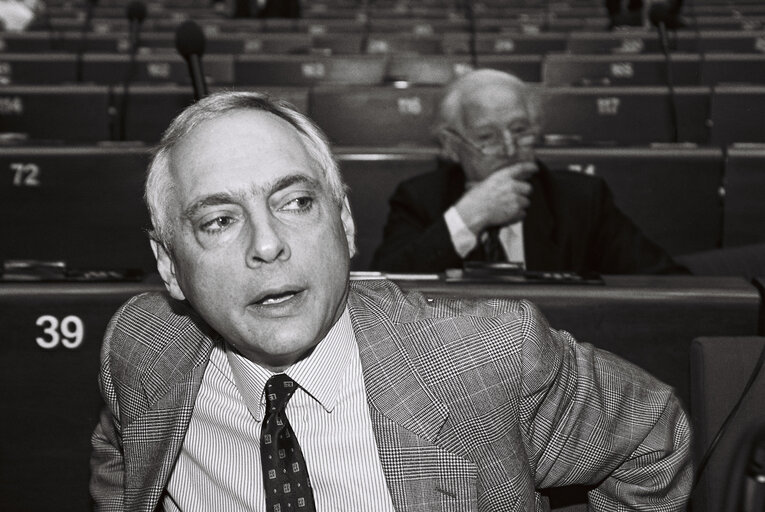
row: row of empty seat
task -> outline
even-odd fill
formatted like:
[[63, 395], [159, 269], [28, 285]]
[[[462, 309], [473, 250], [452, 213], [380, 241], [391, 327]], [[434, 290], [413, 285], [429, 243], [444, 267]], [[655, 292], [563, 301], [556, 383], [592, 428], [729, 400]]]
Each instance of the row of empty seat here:
[[[315, 54], [398, 53], [441, 54], [470, 54], [471, 35], [461, 32], [419, 35], [403, 32], [384, 34], [379, 33], [319, 34], [278, 32], [264, 33], [249, 31], [234, 33], [212, 33], [207, 35], [206, 53]], [[569, 35], [549, 33], [529, 34], [501, 34], [479, 33], [475, 35], [475, 46], [477, 54], [506, 54], [539, 55], [564, 52], [579, 54], [613, 54], [624, 55], [660, 52], [660, 46], [656, 35], [651, 32], [614, 33], [592, 32], [577, 32]], [[108, 53], [129, 51], [128, 34], [124, 32], [111, 32], [107, 34], [91, 34], [86, 37], [75, 31], [52, 31], [0, 34], [0, 51], [23, 53], [60, 51], [67, 52], [83, 51]], [[758, 31], [733, 31], [704, 31], [696, 35], [683, 32], [670, 42], [670, 50], [679, 52], [738, 53], [762, 54], [765, 50], [765, 33]], [[161, 52], [174, 49], [174, 32], [144, 32], [138, 41], [141, 51]]]
[[[0, 149], [0, 168], [5, 176], [0, 184], [0, 239], [13, 241], [0, 247], [0, 260], [21, 259], [60, 260], [75, 268], [138, 268], [150, 273], [155, 267], [144, 230], [150, 225], [141, 197], [149, 150], [144, 147], [47, 147], [12, 147]], [[539, 149], [539, 157], [551, 167], [601, 176], [609, 183], [618, 204], [649, 236], [676, 255], [712, 249], [765, 242], [765, 207], [760, 195], [765, 186], [765, 149], [697, 149], [672, 147], [633, 149], [615, 148]], [[358, 256], [352, 261], [355, 270], [367, 270], [375, 247], [380, 243], [390, 195], [399, 181], [436, 168], [435, 150], [366, 152], [341, 148], [337, 153], [342, 173], [350, 188], [350, 202], [357, 224]]]
[[[551, 86], [667, 85], [667, 72], [665, 58], [659, 55], [586, 55], [552, 54], [545, 56], [520, 55], [506, 56], [486, 54], [478, 56], [475, 63], [469, 56], [428, 56], [404, 54], [323, 56], [319, 55], [207, 55], [202, 62], [208, 83], [215, 85], [275, 85], [298, 86], [329, 82], [337, 84], [376, 85], [403, 81], [410, 85], [442, 85], [473, 67], [487, 67], [511, 72], [523, 80]], [[78, 75], [82, 82], [100, 84], [121, 83], [126, 77], [131, 58], [125, 54], [93, 53], [79, 57], [74, 54], [48, 53], [0, 53], [0, 85], [27, 84], [62, 84], [78, 82]], [[765, 54], [674, 54], [672, 58], [672, 74], [676, 85], [765, 84]], [[187, 65], [179, 55], [167, 52], [161, 55], [137, 55], [131, 81], [149, 83], [189, 83]]]
[[[182, 86], [131, 85], [124, 116], [120, 115], [122, 103], [120, 86], [5, 86], [0, 89], [0, 122], [6, 135], [13, 133], [29, 140], [92, 142], [111, 140], [133, 140], [155, 143], [175, 115], [192, 101], [191, 88]], [[434, 144], [430, 129], [440, 92], [440, 86], [401, 88], [377, 86], [318, 85], [312, 87], [276, 87], [267, 85], [250, 87], [286, 99], [311, 116], [337, 146], [390, 146], [417, 147]], [[668, 87], [548, 87], [540, 90], [543, 109], [542, 130], [548, 143], [560, 144], [635, 145], [674, 142], [673, 110]], [[734, 143], [765, 142], [765, 86], [719, 86], [710, 87], [679, 87], [675, 89], [678, 123], [678, 141], [704, 145], [723, 146]], [[338, 61], [327, 61], [323, 70], [325, 79], [344, 71], [335, 67]], [[308, 76], [297, 64], [291, 75], [318, 82], [318, 76]], [[125, 122], [126, 130], [121, 136], [114, 136], [114, 125]]]

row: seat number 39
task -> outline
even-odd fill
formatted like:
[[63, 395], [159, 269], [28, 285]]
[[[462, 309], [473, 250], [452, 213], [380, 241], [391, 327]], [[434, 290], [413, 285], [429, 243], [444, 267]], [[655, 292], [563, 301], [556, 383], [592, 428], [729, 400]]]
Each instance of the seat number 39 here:
[[38, 346], [44, 349], [55, 349], [59, 344], [68, 349], [75, 349], [81, 345], [84, 337], [84, 325], [80, 317], [73, 315], [67, 316], [60, 320], [54, 316], [50, 315], [42, 315], [36, 319], [36, 325], [42, 328], [44, 335], [36, 337], [36, 342]]

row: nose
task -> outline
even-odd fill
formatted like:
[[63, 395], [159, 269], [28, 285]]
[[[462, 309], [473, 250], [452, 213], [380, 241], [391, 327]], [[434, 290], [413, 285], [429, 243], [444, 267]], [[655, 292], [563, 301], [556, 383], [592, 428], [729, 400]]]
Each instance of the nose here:
[[266, 264], [281, 260], [282, 261], [289, 259], [291, 252], [289, 246], [280, 230], [280, 226], [276, 220], [269, 218], [252, 220], [249, 224], [249, 245], [247, 251], [247, 265], [252, 268], [256, 268]]
[[501, 131], [502, 135], [502, 144], [503, 148], [508, 156], [513, 156], [517, 149], [517, 142], [515, 138], [510, 130], [505, 128]]

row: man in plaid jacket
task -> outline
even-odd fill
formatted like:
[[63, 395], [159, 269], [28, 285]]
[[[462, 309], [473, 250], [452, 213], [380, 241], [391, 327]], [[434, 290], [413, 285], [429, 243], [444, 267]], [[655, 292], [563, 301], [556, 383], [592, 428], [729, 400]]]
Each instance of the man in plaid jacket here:
[[104, 339], [100, 384], [106, 407], [93, 435], [91, 492], [98, 510], [265, 510], [259, 443], [263, 404], [263, 382], [272, 374], [286, 373], [299, 386], [285, 411], [304, 453], [316, 510], [540, 511], [548, 508], [537, 489], [568, 485], [592, 485], [589, 498], [593, 510], [684, 510], [691, 481], [689, 422], [671, 389], [629, 363], [550, 328], [538, 310], [526, 301], [428, 299], [417, 293], [405, 293], [388, 281], [352, 282], [348, 280], [354, 228], [343, 185], [325, 139], [310, 121], [287, 105], [255, 93], [215, 94], [188, 108], [170, 125], [150, 166], [146, 195], [154, 226], [152, 245], [168, 294], [145, 294], [132, 298], [114, 317]]

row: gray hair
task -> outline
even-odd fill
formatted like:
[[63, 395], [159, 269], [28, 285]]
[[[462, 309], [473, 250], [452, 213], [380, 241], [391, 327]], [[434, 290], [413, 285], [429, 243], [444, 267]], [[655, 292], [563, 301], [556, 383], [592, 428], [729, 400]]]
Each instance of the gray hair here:
[[346, 188], [339, 171], [337, 163], [331, 152], [327, 138], [315, 124], [288, 102], [270, 97], [266, 94], [254, 92], [235, 92], [230, 91], [212, 94], [200, 100], [187, 108], [172, 121], [154, 150], [153, 157], [148, 169], [144, 198], [150, 214], [153, 229], [149, 231], [149, 236], [170, 251], [175, 225], [170, 221], [169, 203], [168, 199], [174, 192], [174, 185], [170, 170], [170, 152], [179, 143], [196, 127], [206, 121], [216, 119], [234, 111], [245, 110], [254, 110], [268, 112], [290, 123], [298, 132], [308, 153], [320, 170], [329, 188], [332, 199], [341, 207], [346, 196]]
[[433, 129], [434, 134], [438, 135], [444, 128], [451, 128], [460, 131], [464, 129], [462, 118], [462, 108], [465, 98], [480, 87], [491, 84], [500, 84], [512, 89], [524, 100], [526, 110], [531, 124], [535, 131], [539, 130], [540, 124], [541, 110], [539, 97], [531, 87], [515, 76], [505, 72], [493, 69], [478, 69], [464, 74], [445, 87], [437, 112]]

